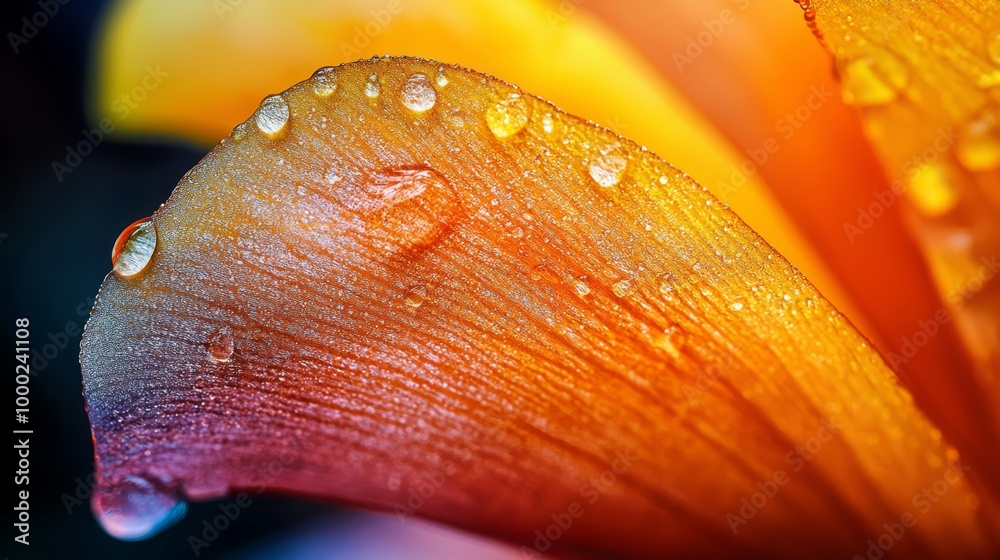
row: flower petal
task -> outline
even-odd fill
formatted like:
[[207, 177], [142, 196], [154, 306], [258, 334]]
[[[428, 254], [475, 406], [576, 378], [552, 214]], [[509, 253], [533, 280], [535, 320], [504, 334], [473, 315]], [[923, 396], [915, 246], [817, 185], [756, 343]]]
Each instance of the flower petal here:
[[990, 552], [956, 458], [914, 406], [875, 351], [795, 269], [697, 183], [638, 145], [485, 75], [414, 59], [382, 59], [333, 68], [264, 101], [253, 116], [194, 168], [151, 220], [157, 245], [140, 271], [107, 276], [84, 337], [81, 359], [97, 457], [96, 512], [111, 533], [133, 539], [157, 530], [178, 514], [180, 498], [203, 499], [257, 486], [426, 517], [513, 542], [523, 550], [626, 557], [749, 555], [780, 558], [861, 554], [889, 517], [918, 520], [893, 547], [901, 555], [976, 557]]
[[[277, 91], [319, 67], [394, 52], [461, 64], [507, 79], [575, 113], [597, 121], [663, 154], [715, 192], [741, 160], [707, 121], [648, 67], [582, 11], [567, 14], [548, 2], [517, 0], [501, 3], [479, 0], [385, 2], [381, 0], [309, 1], [292, 4], [255, 2], [213, 12], [200, 0], [184, 0], [167, 4], [153, 0], [121, 3], [109, 18], [100, 53], [98, 106], [124, 110], [121, 99], [153, 69], [170, 74], [118, 124], [126, 132], [154, 131], [213, 141], [223, 136], [268, 93]], [[752, 177], [724, 200], [776, 249], [803, 271], [819, 290], [868, 334], [866, 320], [812, 246], [805, 240], [759, 178]]]

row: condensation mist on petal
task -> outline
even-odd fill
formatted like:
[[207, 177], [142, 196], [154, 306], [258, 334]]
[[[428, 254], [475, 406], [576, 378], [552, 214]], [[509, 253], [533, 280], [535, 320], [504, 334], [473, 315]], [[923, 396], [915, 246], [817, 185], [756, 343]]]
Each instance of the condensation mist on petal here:
[[[81, 363], [96, 450], [98, 513], [115, 504], [114, 523], [156, 528], [175, 511], [167, 497], [206, 499], [253, 487], [262, 465], [283, 465], [266, 488], [427, 518], [534, 549], [536, 537], [564, 511], [584, 511], [551, 545], [551, 554], [588, 553], [625, 557], [760, 555], [791, 558], [805, 550], [854, 555], [887, 518], [910, 506], [914, 488], [940, 477], [950, 456], [865, 340], [781, 257], [693, 180], [646, 150], [487, 75], [415, 59], [393, 58], [355, 63], [322, 72], [280, 94], [191, 170], [151, 221], [157, 233], [155, 257], [134, 277], [107, 276], [83, 340]], [[961, 480], [896, 547], [904, 554], [920, 549], [979, 552], [984, 542]], [[800, 447], [819, 435], [830, 435], [796, 478], [735, 533], [728, 517]], [[440, 472], [446, 478], [420, 506], [397, 510], [423, 480]], [[127, 482], [155, 480], [155, 494]]]

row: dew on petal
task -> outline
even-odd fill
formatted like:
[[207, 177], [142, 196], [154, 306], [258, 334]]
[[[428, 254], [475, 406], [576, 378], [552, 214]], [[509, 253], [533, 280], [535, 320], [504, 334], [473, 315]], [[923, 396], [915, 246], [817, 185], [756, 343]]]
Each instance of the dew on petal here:
[[403, 104], [409, 109], [416, 112], [424, 112], [432, 108], [435, 104], [437, 95], [435, 91], [426, 75], [418, 73], [411, 76], [406, 82], [403, 88], [402, 95]]
[[126, 277], [133, 276], [145, 269], [157, 247], [157, 233], [152, 221], [148, 217], [135, 222], [127, 227], [119, 236], [113, 248], [112, 256], [113, 270], [117, 275]]
[[615, 145], [605, 147], [600, 150], [600, 154], [589, 164], [589, 173], [592, 179], [599, 185], [606, 188], [616, 185], [621, 179], [627, 166], [627, 159], [625, 158], [620, 146]]
[[908, 82], [908, 72], [905, 66], [891, 54], [880, 50], [873, 50], [869, 54], [853, 59], [840, 67], [840, 74], [843, 98], [846, 103], [858, 106], [868, 106], [885, 104], [893, 101], [906, 86]]
[[378, 97], [380, 93], [381, 87], [378, 76], [375, 74], [371, 74], [366, 81], [364, 88], [364, 92], [366, 96], [373, 99]]
[[436, 75], [435, 80], [436, 84], [440, 87], [444, 87], [449, 84], [449, 80], [447, 76], [443, 67], [439, 67]]
[[500, 139], [506, 139], [518, 133], [525, 127], [529, 120], [529, 107], [519, 94], [511, 93], [504, 99], [495, 103], [487, 109], [485, 116], [486, 123], [493, 134]]
[[426, 285], [416, 285], [408, 288], [404, 296], [404, 303], [408, 306], [414, 309], [419, 308], [426, 300], [428, 293]]
[[234, 342], [231, 327], [224, 326], [209, 335], [207, 350], [209, 359], [214, 362], [228, 362], [234, 353]]
[[169, 488], [162, 482], [144, 476], [129, 476], [120, 483], [108, 486], [100, 485], [96, 488], [91, 498], [92, 509], [100, 524], [108, 534], [123, 540], [141, 540], [156, 534], [173, 525], [183, 517], [187, 509], [186, 503], [180, 500], [177, 491]]
[[632, 281], [628, 279], [623, 279], [612, 284], [612, 292], [618, 297], [622, 298], [631, 295], [636, 289], [636, 288]]
[[429, 246], [448, 231], [463, 213], [458, 196], [449, 181], [437, 170], [427, 166], [419, 165], [410, 167], [389, 168], [379, 171], [369, 188], [373, 207], [367, 225], [371, 234], [382, 243], [384, 247], [411, 249]]
[[336, 70], [332, 67], [324, 67], [316, 71], [313, 75], [313, 90], [316, 95], [320, 97], [328, 97], [335, 92], [338, 86], [336, 79]]
[[289, 107], [284, 98], [280, 95], [272, 95], [263, 100], [255, 116], [255, 121], [257, 128], [269, 138], [275, 138], [279, 136], [285, 128], [290, 116]]

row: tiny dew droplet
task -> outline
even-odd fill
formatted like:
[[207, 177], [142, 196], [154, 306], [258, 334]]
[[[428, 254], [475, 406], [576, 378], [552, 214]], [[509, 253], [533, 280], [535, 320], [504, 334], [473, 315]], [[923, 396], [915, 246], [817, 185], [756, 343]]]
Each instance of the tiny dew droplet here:
[[290, 116], [289, 107], [284, 98], [280, 95], [273, 95], [264, 99], [259, 107], [255, 117], [255, 121], [257, 128], [269, 138], [273, 139], [278, 137], [284, 130]]
[[507, 97], [495, 103], [487, 109], [485, 116], [486, 123], [493, 134], [500, 139], [505, 139], [518, 133], [525, 127], [529, 120], [529, 105], [516, 93], [510, 93]]
[[336, 91], [337, 87], [335, 68], [331, 67], [324, 67], [317, 70], [313, 75], [313, 90], [316, 95], [320, 97], [328, 97]]
[[616, 185], [621, 179], [627, 166], [627, 161], [622, 152], [620, 147], [616, 144], [603, 147], [600, 151], [600, 153], [589, 165], [589, 173], [592, 179], [599, 185], [606, 188]]
[[676, 325], [671, 325], [664, 329], [663, 333], [656, 341], [656, 345], [664, 350], [675, 359], [679, 358], [682, 350], [686, 343], [689, 335], [680, 327]]
[[573, 286], [578, 296], [583, 297], [587, 296], [591, 293], [591, 289], [583, 278], [573, 280]]
[[661, 175], [658, 180], [658, 181], [661, 185], [665, 185], [668, 183], [668, 179], [666, 175]]
[[157, 234], [151, 218], [144, 218], [131, 224], [119, 235], [112, 252], [113, 271], [120, 276], [128, 277], [138, 274], [147, 266], [157, 246]]
[[430, 109], [435, 105], [436, 99], [436, 93], [434, 89], [431, 85], [426, 75], [417, 72], [408, 78], [403, 88], [402, 95], [403, 104], [409, 109], [416, 112], [424, 112]]
[[867, 106], [884, 104], [893, 101], [908, 83], [908, 70], [897, 58], [885, 51], [872, 49], [869, 53], [849, 61], [840, 68], [840, 74], [843, 90], [842, 95], [846, 103], [858, 106]]
[[444, 87], [449, 84], [449, 80], [446, 74], [443, 67], [439, 67], [436, 76], [435, 81], [439, 87]]
[[552, 133], [554, 129], [554, 122], [551, 113], [546, 113], [542, 119], [542, 124], [544, 132], [548, 133]]
[[423, 304], [427, 297], [427, 287], [424, 285], [415, 285], [408, 288], [404, 297], [404, 301], [406, 305], [414, 309], [418, 308]]
[[621, 298], [626, 297], [634, 292], [636, 288], [632, 282], [628, 279], [623, 279], [612, 284], [612, 291], [616, 296]]
[[740, 311], [744, 308], [744, 304], [740, 302], [735, 302], [730, 305], [730, 309], [734, 311]]
[[234, 352], [234, 342], [230, 326], [224, 326], [209, 335], [207, 348], [209, 359], [215, 362], [228, 362]]
[[368, 78], [364, 87], [364, 92], [366, 96], [373, 99], [379, 96], [380, 92], [380, 83], [377, 74], [371, 74]]

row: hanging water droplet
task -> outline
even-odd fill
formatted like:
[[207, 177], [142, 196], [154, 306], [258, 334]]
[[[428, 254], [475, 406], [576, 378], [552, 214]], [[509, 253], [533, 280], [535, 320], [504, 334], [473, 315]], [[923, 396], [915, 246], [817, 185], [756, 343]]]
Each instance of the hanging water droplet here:
[[157, 245], [157, 235], [156, 230], [150, 218], [144, 218], [129, 225], [119, 236], [113, 248], [112, 257], [113, 271], [120, 276], [130, 277], [137, 274], [143, 270], [149, 263]]
[[269, 138], [275, 138], [279, 136], [285, 128], [290, 116], [289, 107], [284, 98], [280, 95], [273, 95], [264, 99], [259, 107], [255, 117], [255, 121], [257, 128]]
[[529, 120], [529, 105], [516, 93], [510, 93], [506, 98], [493, 104], [486, 110], [485, 118], [487, 125], [493, 134], [500, 139], [505, 139], [518, 133], [525, 127]]
[[423, 304], [427, 297], [428, 292], [426, 285], [415, 285], [407, 289], [404, 297], [404, 301], [406, 305], [414, 309], [418, 308]]
[[366, 96], [373, 99], [379, 96], [380, 92], [380, 83], [377, 74], [371, 74], [368, 78], [364, 87], [364, 92]]
[[234, 341], [231, 328], [228, 326], [224, 326], [210, 334], [207, 343], [207, 350], [210, 361], [225, 363], [229, 361], [234, 352]]
[[632, 294], [636, 289], [635, 285], [628, 279], [623, 279], [612, 284], [612, 292], [618, 297], [623, 298]]
[[954, 184], [954, 178], [945, 164], [940, 162], [922, 164], [917, 167], [908, 178], [908, 190], [909, 198], [922, 213], [928, 216], [939, 216], [946, 213], [955, 207], [959, 199], [959, 194]]
[[444, 87], [449, 84], [449, 80], [445, 72], [444, 67], [439, 67], [436, 76], [435, 81], [439, 87]]
[[432, 108], [436, 101], [436, 93], [434, 89], [431, 85], [426, 75], [418, 73], [410, 76], [403, 87], [402, 96], [404, 106], [413, 111], [418, 112], [424, 112]]
[[616, 185], [621, 179], [627, 166], [627, 160], [618, 144], [602, 147], [600, 153], [589, 165], [589, 173], [593, 180], [601, 186], [606, 188]]
[[92, 508], [97, 519], [106, 532], [121, 540], [138, 540], [147, 538], [164, 530], [180, 520], [186, 512], [186, 503], [180, 500], [177, 492], [161, 482], [147, 477], [131, 476], [121, 482], [110, 486], [98, 485], [91, 498]]
[[429, 246], [448, 231], [451, 227], [464, 213], [457, 193], [444, 176], [435, 169], [427, 166], [415, 166], [383, 169], [376, 174], [373, 181], [367, 188], [371, 198], [371, 209], [367, 224], [370, 233], [387, 249], [411, 249]]
[[908, 83], [908, 70], [895, 56], [882, 50], [872, 49], [869, 53], [849, 61], [840, 68], [843, 98], [846, 103], [859, 106], [867, 106], [883, 104], [893, 101]]
[[956, 156], [964, 167], [972, 171], [986, 171], [1000, 166], [1000, 127], [997, 123], [997, 116], [989, 113], [975, 119], [965, 127], [961, 137], [956, 145]]
[[320, 97], [328, 97], [335, 92], [338, 86], [336, 79], [336, 70], [332, 67], [325, 67], [317, 70], [312, 76], [313, 82], [313, 90], [316, 95]]

